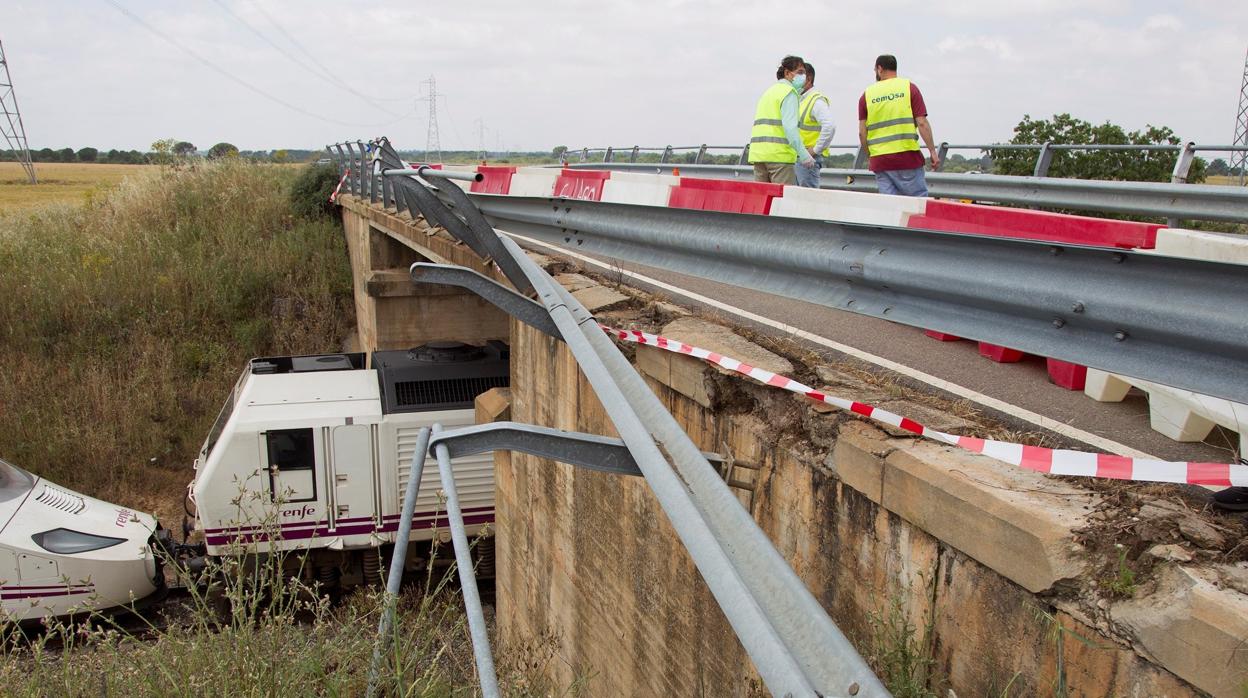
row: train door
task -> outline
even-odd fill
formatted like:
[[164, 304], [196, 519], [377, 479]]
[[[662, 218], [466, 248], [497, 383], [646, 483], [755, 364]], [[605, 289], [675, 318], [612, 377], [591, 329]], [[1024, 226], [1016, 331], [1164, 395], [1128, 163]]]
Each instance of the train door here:
[[376, 506], [374, 464], [375, 455], [373, 427], [361, 424], [335, 426], [331, 433], [332, 450], [333, 496], [334, 509], [331, 515], [334, 523], [363, 523], [376, 517]]
[[284, 504], [317, 501], [317, 459], [314, 429], [309, 428], [270, 430], [264, 434], [270, 485], [270, 496], [272, 501]]

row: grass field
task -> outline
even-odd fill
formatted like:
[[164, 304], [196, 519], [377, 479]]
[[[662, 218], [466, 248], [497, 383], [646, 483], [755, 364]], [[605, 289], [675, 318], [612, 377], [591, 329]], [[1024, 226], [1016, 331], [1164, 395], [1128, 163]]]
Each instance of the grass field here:
[[156, 166], [148, 165], [61, 163], [35, 163], [39, 184], [28, 185], [24, 170], [15, 162], [0, 162], [0, 213], [50, 203], [83, 204], [117, 186], [127, 176], [154, 170]]
[[1226, 185], [1238, 185], [1238, 177], [1234, 176], [1211, 176], [1213, 175], [1207, 177], [1207, 184]]

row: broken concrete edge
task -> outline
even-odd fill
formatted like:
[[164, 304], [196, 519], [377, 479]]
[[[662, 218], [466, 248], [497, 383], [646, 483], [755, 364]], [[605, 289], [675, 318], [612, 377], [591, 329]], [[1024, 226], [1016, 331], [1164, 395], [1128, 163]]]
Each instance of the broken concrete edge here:
[[[1239, 652], [1232, 639], [1248, 637], [1248, 596], [1232, 588], [1219, 588], [1210, 583], [1171, 586], [1163, 595], [1153, 594], [1130, 601], [1142, 607], [1200, 608], [1202, 613], [1130, 616], [1132, 623], [1117, 622], [1129, 615], [1112, 605], [1109, 619], [1103, 610], [1096, 619], [1080, 609], [1081, 603], [1061, 597], [1084, 583], [1094, 568], [1075, 535], [1098, 505], [1098, 496], [1089, 490], [983, 456], [912, 437], [894, 435], [859, 418], [841, 424], [835, 445], [824, 464], [846, 486], [1032, 593], [1052, 600], [1073, 616], [1100, 630], [1102, 644], [1127, 647], [1197, 687], [1217, 695], [1237, 695], [1248, 679], [1248, 646]], [[643, 345], [637, 348], [637, 368], [644, 374], [709, 409], [713, 403], [708, 377], [717, 368], [698, 359]], [[767, 351], [756, 345], [747, 351], [722, 350], [737, 359]], [[1221, 676], [1214, 678], [1208, 658], [1218, 656], [1225, 663]], [[687, 342], [689, 335], [664, 328], [663, 333]], [[1141, 625], [1143, 618], [1165, 627]], [[733, 379], [753, 383], [733, 373]]]

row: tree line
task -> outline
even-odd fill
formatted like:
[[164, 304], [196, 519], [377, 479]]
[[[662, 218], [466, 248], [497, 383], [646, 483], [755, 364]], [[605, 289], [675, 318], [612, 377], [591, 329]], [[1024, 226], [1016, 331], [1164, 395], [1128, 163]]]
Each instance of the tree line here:
[[[324, 152], [308, 149], [242, 150], [227, 142], [220, 142], [203, 151], [191, 142], [172, 139], [162, 139], [154, 142], [147, 151], [115, 149], [104, 150], [90, 147], [76, 149], [67, 147], [58, 149], [44, 148], [30, 151], [32, 161], [38, 163], [92, 163], [115, 164], [168, 164], [178, 161], [200, 158], [212, 159], [235, 157], [257, 162], [290, 163], [308, 162], [325, 156]], [[18, 159], [15, 150], [0, 150], [0, 160], [13, 161]]]

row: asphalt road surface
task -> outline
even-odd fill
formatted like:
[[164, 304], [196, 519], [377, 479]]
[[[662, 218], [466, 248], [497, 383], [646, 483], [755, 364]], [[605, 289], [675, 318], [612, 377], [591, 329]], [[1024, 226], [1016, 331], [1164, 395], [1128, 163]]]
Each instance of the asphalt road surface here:
[[1043, 358], [1029, 357], [1018, 363], [1001, 365], [979, 355], [974, 341], [942, 342], [926, 337], [920, 329], [797, 300], [632, 263], [596, 258], [523, 238], [524, 245], [543, 253], [575, 258], [584, 266], [596, 272], [623, 270], [628, 285], [669, 296], [678, 304], [712, 309], [738, 323], [771, 334], [794, 336], [827, 356], [861, 362], [870, 369], [891, 371], [908, 384], [976, 403], [981, 409], [1015, 428], [1049, 431], [1068, 447], [1171, 460], [1227, 462], [1233, 457], [1238, 435], [1216, 428], [1203, 443], [1180, 443], [1150, 429], [1147, 398], [1135, 388], [1122, 403], [1099, 403], [1077, 391], [1069, 391], [1050, 383]]

